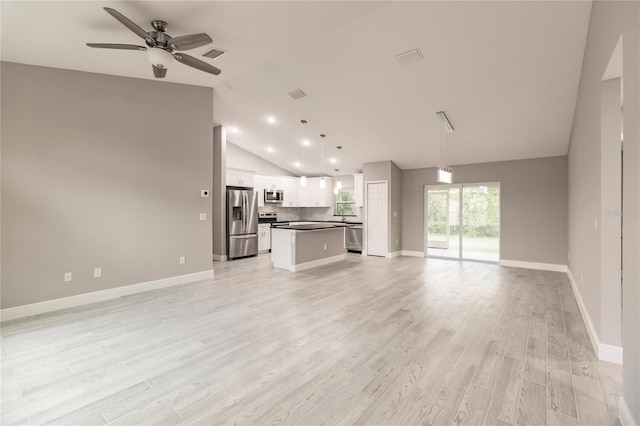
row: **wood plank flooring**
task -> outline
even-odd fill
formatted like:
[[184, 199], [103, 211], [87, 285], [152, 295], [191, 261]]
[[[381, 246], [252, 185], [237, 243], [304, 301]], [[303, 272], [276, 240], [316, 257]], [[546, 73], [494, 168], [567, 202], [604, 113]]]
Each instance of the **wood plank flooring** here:
[[268, 255], [215, 264], [215, 279], [125, 297], [115, 300], [1, 324], [1, 423], [5, 425], [200, 424], [401, 425], [618, 425], [617, 403], [621, 390], [621, 367], [597, 361], [565, 274], [503, 267], [488, 264], [404, 257], [388, 259], [349, 254], [344, 262], [297, 273], [272, 269]]

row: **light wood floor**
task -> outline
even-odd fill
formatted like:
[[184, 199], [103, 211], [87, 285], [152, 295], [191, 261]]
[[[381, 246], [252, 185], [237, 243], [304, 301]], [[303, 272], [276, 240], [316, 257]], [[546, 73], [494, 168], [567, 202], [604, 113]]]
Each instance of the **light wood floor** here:
[[617, 400], [621, 390], [620, 367], [597, 361], [589, 342], [572, 290], [564, 274], [501, 267], [488, 264], [417, 258], [382, 259], [349, 254], [345, 262], [297, 273], [272, 269], [268, 256], [215, 264], [215, 279], [126, 297], [121, 299], [2, 324], [1, 407], [2, 424], [162, 424], [237, 424], [486, 425], [594, 425], [619, 424]]

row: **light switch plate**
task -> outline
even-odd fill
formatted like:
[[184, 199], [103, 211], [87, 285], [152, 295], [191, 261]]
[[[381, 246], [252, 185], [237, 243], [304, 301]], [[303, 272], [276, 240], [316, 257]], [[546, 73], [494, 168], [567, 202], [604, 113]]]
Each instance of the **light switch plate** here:
[[102, 275], [102, 271], [100, 267], [96, 268], [94, 268], [94, 278], [100, 278]]
[[202, 221], [206, 221], [206, 213], [200, 213], [199, 216], [199, 220]]

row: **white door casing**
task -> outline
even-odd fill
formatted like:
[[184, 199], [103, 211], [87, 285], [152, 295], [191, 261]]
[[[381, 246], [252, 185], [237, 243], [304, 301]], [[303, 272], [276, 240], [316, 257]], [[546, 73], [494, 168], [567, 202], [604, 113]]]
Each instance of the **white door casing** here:
[[387, 252], [388, 220], [388, 185], [386, 181], [383, 182], [366, 182], [366, 195], [367, 193], [366, 205], [367, 255], [386, 257]]

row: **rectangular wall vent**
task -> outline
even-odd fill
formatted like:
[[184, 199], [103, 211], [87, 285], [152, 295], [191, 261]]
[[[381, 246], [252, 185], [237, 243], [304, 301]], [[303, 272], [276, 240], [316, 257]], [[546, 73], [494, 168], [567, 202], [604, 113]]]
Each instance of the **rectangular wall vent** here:
[[292, 99], [296, 100], [307, 96], [301, 89], [297, 89], [295, 90], [288, 93], [288, 94]]
[[418, 48], [402, 53], [395, 55], [396, 62], [400, 65], [405, 65], [417, 62], [423, 59], [423, 55]]

